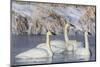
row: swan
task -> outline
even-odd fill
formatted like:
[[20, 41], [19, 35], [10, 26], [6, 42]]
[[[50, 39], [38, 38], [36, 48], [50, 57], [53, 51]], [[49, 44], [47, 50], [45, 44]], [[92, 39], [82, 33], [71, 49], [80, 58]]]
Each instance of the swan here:
[[[76, 47], [81, 47], [82, 45], [82, 43], [75, 40], [69, 40], [67, 33], [69, 33], [67, 31], [69, 26], [74, 26], [72, 24], [66, 23], [64, 29], [64, 37], [65, 41], [60, 40], [56, 40], [50, 41], [52, 51], [54, 52], [52, 53], [63, 53], [65, 50], [66, 49], [69, 51], [76, 50], [78, 48]], [[46, 46], [43, 44], [41, 44], [36, 47], [38, 48], [44, 48]]]
[[16, 56], [16, 58], [23, 59], [23, 60], [34, 59], [38, 59], [42, 58], [51, 57], [53, 56], [52, 50], [50, 46], [50, 38], [49, 40], [50, 35], [52, 35], [50, 31], [48, 31], [46, 37], [47, 38], [46, 43], [39, 44], [41, 45], [45, 45], [45, 48], [34, 48], [27, 51], [21, 53]]
[[[65, 47], [65, 41], [59, 40], [52, 40], [54, 41], [50, 41], [51, 48], [53, 53], [59, 54], [57, 53], [63, 53], [65, 49], [66, 45]], [[40, 44], [35, 47], [37, 48], [45, 48], [45, 44]]]
[[66, 50], [70, 52], [70, 51], [74, 51], [78, 48], [81, 47], [83, 47], [82, 44], [83, 43], [76, 40], [69, 40], [68, 36], [67, 32], [68, 34], [68, 27], [70, 26], [74, 26], [72, 24], [66, 23], [65, 26], [65, 32], [64, 30], [65, 39], [66, 45], [65, 43], [66, 47]]
[[89, 48], [88, 36], [88, 32], [86, 30], [84, 33], [85, 45], [86, 46], [82, 48], [78, 48], [75, 52], [75, 53], [80, 60], [80, 58], [84, 60], [89, 60], [90, 58], [90, 53], [91, 55]]
[[[50, 41], [52, 51], [54, 52], [52, 53], [63, 53], [65, 51], [66, 47], [65, 43], [66, 44], [65, 40], [66, 42], [68, 39], [68, 38], [67, 34], [65, 33], [67, 33], [66, 30], [67, 28], [67, 26], [65, 24], [64, 30], [65, 34], [64, 35], [65, 41], [60, 40], [56, 40]], [[43, 44], [39, 44], [41, 45], [37, 45], [37, 48], [44, 48], [46, 46]]]

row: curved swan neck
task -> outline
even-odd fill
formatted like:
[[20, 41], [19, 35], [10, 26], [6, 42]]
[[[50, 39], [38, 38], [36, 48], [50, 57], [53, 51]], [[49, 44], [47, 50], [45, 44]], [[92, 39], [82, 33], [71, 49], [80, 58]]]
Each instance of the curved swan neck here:
[[46, 44], [49, 45], [50, 45], [50, 39], [48, 33], [46, 36]]
[[50, 35], [48, 33], [46, 36], [46, 44], [49, 50], [50, 50], [50, 54], [52, 55], [53, 54], [52, 51], [50, 43]]
[[[65, 26], [64, 31], [64, 36], [66, 43], [69, 39], [68, 36], [67, 32], [68, 34], [68, 26]], [[67, 25], [67, 24], [66, 23], [66, 25]]]
[[85, 42], [85, 48], [88, 49], [89, 49], [88, 37], [88, 32], [86, 31], [84, 32]]

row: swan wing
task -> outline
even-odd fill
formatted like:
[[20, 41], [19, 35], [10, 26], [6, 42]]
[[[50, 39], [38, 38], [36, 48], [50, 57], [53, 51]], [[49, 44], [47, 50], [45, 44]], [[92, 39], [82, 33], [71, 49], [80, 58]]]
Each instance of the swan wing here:
[[81, 61], [88, 61], [90, 58], [90, 51], [88, 49], [84, 48], [78, 48], [75, 53], [77, 59], [79, 59]]
[[60, 40], [55, 40], [50, 42], [51, 44], [51, 46], [56, 46], [58, 48], [65, 48], [65, 42]]
[[38, 48], [45, 47], [47, 45], [45, 44], [40, 44], [35, 47]]
[[58, 40], [55, 40], [50, 42], [51, 44], [51, 46], [53, 53], [62, 53], [65, 49], [65, 42], [63, 41]]
[[37, 48], [32, 48], [34, 49], [31, 49], [27, 51], [21, 53], [16, 56], [16, 58], [26, 59], [39, 58], [48, 57], [48, 52], [45, 50]]
[[[52, 53], [60, 53], [64, 51], [65, 49], [65, 42], [60, 40], [52, 40], [54, 41], [50, 41], [52, 51], [54, 52]], [[39, 44], [39, 45], [35, 47], [37, 48], [42, 48], [48, 50], [47, 46], [45, 45], [47, 44]]]
[[88, 49], [84, 48], [78, 48], [75, 52], [76, 55], [81, 56], [89, 56], [90, 55], [90, 51]]
[[70, 40], [66, 43], [69, 45], [72, 45], [75, 51], [77, 48], [80, 48], [84, 46], [83, 43], [75, 40]]

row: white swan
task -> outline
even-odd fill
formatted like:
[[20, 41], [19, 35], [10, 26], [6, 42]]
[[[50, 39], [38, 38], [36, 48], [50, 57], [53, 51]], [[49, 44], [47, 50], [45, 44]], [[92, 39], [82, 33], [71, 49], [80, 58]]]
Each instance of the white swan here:
[[51, 32], [47, 32], [46, 39], [47, 37], [47, 39], [46, 43], [42, 43], [41, 45], [45, 45], [45, 47], [43, 48], [34, 48], [27, 51], [21, 53], [16, 56], [16, 58], [23, 59], [36, 59], [43, 58], [52, 57], [53, 55], [50, 45], [50, 41], [49, 37], [51, 34]]
[[[66, 47], [66, 45], [65, 45], [68, 40], [68, 38], [67, 34], [66, 29], [68, 29], [67, 25], [65, 25], [64, 30], [65, 33], [64, 34], [65, 41], [60, 40], [56, 40], [50, 41], [52, 51], [54, 52], [52, 53], [63, 53], [65, 51]], [[46, 46], [42, 44], [41, 44], [36, 47], [38, 48], [44, 48]]]
[[78, 48], [75, 52], [75, 54], [76, 54], [78, 58], [80, 58], [84, 60], [89, 60], [90, 58], [90, 53], [88, 40], [88, 32], [86, 30], [84, 33], [85, 45], [86, 46], [82, 48]]
[[65, 32], [64, 30], [65, 39], [66, 45], [65, 43], [67, 51], [75, 51], [77, 48], [82, 47], [83, 47], [82, 44], [82, 42], [79, 42], [75, 40], [69, 40], [68, 36], [67, 32], [68, 34], [68, 28], [70, 25], [68, 22], [65, 26]]
[[[65, 41], [59, 40], [52, 40], [54, 41], [50, 41], [51, 48], [53, 53], [63, 53], [66, 47], [65, 45]], [[45, 45], [44, 44], [40, 44], [35, 47], [37, 48], [45, 48]]]
[[[52, 51], [54, 52], [52, 53], [61, 53], [65, 51], [66, 48], [68, 51], [76, 50], [78, 47], [82, 47], [82, 43], [75, 40], [69, 40], [67, 33], [68, 33], [68, 28], [70, 25], [71, 24], [66, 23], [68, 24], [65, 24], [64, 31], [64, 35], [65, 41], [57, 40], [50, 41]], [[45, 48], [45, 45], [43, 44], [41, 44], [36, 47], [38, 48]], [[73, 25], [71, 25], [71, 26], [72, 26]]]

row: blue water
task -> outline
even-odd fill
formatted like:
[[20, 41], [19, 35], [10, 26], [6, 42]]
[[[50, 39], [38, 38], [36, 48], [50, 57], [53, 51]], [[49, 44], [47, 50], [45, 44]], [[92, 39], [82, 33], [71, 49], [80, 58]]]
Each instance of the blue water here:
[[[67, 62], [65, 63], [69, 62], [84, 61], [86, 60], [78, 59], [77, 58], [77, 57], [72, 54], [74, 53], [64, 54], [53, 54], [55, 55], [51, 58], [40, 59], [36, 59], [34, 60], [38, 60], [36, 61], [35, 62], [31, 60], [31, 61], [26, 60], [28, 61], [20, 61], [20, 63], [16, 57], [15, 59], [16, 54], [17, 56], [18, 54], [33, 48], [37, 46], [37, 45], [41, 43], [45, 43], [45, 36], [43, 35], [30, 35], [32, 36], [26, 35], [21, 35], [23, 36], [19, 35], [20, 36], [16, 35], [11, 35], [11, 65], [19, 65], [34, 64], [38, 64], [53, 63], [61, 63], [59, 62], [63, 63], [61, 62]], [[89, 60], [86, 61], [95, 61], [96, 60], [95, 57], [96, 59], [95, 52], [95, 48], [96, 50], [95, 45], [96, 45], [95, 42], [95, 36], [89, 36], [89, 38], [90, 50], [92, 54]], [[84, 37], [82, 35], [78, 35], [74, 36], [75, 35], [71, 36], [73, 35], [69, 35], [69, 37], [72, 41], [73, 40], [75, 39], [84, 43]], [[51, 40], [59, 40], [57, 39], [61, 40], [65, 40], [64, 39], [63, 35], [53, 35], [51, 38]], [[39, 60], [44, 60], [42, 61], [38, 61]]]

